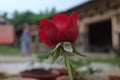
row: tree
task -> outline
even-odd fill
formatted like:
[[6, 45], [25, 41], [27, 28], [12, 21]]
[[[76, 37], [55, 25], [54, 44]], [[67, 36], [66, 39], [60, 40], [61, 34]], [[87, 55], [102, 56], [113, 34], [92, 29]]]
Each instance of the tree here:
[[47, 10], [47, 8], [45, 12], [41, 12], [37, 14], [34, 13], [30, 11], [25, 11], [27, 12], [20, 13], [16, 11], [14, 13], [12, 19], [10, 19], [10, 22], [15, 26], [15, 30], [18, 31], [20, 31], [22, 29], [22, 25], [25, 23], [34, 24], [38, 24], [39, 21], [44, 18], [48, 18], [55, 14], [56, 13], [56, 9], [54, 8], [50, 11]]
[[6, 19], [7, 19], [7, 12], [4, 12], [2, 15], [3, 18]]

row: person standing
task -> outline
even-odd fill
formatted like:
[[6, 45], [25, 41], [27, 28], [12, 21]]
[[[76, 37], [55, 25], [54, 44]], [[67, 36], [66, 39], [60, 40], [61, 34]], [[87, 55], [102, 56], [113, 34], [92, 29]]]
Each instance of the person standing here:
[[23, 30], [21, 38], [21, 50], [24, 56], [25, 55], [30, 55], [31, 41], [30, 28], [29, 24], [25, 23], [23, 26]]

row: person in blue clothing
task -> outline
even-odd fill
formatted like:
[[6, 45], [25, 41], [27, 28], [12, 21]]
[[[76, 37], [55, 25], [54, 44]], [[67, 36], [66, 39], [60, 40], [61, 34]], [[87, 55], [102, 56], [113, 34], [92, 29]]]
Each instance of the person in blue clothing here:
[[21, 38], [21, 50], [24, 56], [25, 55], [30, 55], [31, 41], [30, 28], [29, 24], [25, 23], [23, 26], [23, 30]]

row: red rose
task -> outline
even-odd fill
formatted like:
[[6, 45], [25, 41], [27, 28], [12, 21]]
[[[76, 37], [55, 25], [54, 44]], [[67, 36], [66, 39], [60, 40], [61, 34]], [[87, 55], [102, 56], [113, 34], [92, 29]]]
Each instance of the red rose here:
[[55, 46], [60, 42], [69, 42], [73, 44], [74, 44], [77, 38], [78, 32], [78, 30], [76, 26], [77, 25], [78, 15], [78, 14], [74, 12], [70, 15], [72, 16], [68, 16], [65, 14], [59, 14], [55, 15], [53, 19], [50, 20], [46, 19], [40, 21], [39, 29], [39, 33], [38, 35], [41, 41], [48, 45], [49, 46]]

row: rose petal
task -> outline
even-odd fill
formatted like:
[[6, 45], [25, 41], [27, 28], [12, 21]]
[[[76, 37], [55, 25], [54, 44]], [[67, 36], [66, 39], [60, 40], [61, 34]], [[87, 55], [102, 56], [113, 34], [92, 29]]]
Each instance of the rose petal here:
[[50, 21], [52, 22], [56, 25], [58, 29], [62, 31], [66, 26], [66, 23], [68, 23], [69, 18], [70, 17], [65, 14], [58, 14], [56, 15], [55, 15], [53, 19]]
[[78, 34], [78, 30], [76, 26], [77, 26], [77, 21], [78, 17], [77, 13], [73, 12], [71, 16], [70, 17], [69, 21], [64, 32], [65, 32], [66, 37], [70, 39], [67, 40], [71, 42], [71, 43], [75, 43], [75, 41], [77, 38]]
[[[55, 46], [57, 44], [58, 38], [58, 32], [59, 32], [57, 27], [52, 23], [48, 20], [42, 20], [40, 23], [40, 30], [41, 28], [40, 33], [41, 34], [40, 39], [42, 37], [42, 39], [41, 40], [49, 46]], [[43, 38], [44, 35], [46, 37]], [[46, 39], [46, 40], [45, 41], [45, 39]]]
[[49, 40], [43, 31], [39, 30], [39, 34], [38, 34], [41, 41], [48, 45], [49, 46], [53, 46], [53, 45]]

